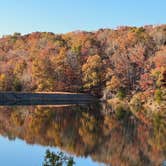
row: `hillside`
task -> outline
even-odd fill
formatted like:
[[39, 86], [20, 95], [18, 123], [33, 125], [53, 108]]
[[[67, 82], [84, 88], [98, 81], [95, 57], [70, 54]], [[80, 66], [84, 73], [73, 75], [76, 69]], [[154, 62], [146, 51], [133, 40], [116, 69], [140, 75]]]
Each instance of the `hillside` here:
[[103, 29], [93, 32], [78, 31], [65, 34], [55, 34], [47, 32], [36, 32], [25, 35], [18, 33], [11, 35], [5, 36], [0, 39], [0, 91], [24, 91], [31, 92], [50, 91], [87, 92], [106, 99], [114, 98], [114, 97], [131, 99], [134, 95], [135, 96], [143, 101], [150, 98], [159, 101], [165, 100], [166, 74], [166, 25], [162, 25], [158, 26], [130, 27], [119, 27], [116, 29]]

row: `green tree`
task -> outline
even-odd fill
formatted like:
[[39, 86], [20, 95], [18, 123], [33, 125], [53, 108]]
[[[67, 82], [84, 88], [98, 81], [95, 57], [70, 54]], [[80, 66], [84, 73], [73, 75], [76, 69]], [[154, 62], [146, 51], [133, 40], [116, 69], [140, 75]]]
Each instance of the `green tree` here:
[[73, 158], [64, 154], [63, 152], [56, 152], [58, 153], [51, 152], [48, 150], [47, 149], [44, 161], [43, 166], [60, 166], [64, 165], [69, 166], [73, 166], [75, 164]]

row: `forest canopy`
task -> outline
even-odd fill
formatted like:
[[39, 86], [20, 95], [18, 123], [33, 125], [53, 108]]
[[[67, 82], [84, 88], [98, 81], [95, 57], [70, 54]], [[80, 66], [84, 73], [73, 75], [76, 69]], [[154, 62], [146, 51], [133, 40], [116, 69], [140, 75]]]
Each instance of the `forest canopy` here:
[[0, 40], [0, 91], [29, 91], [33, 92], [40, 91], [58, 91], [81, 92], [87, 92], [99, 96], [104, 96], [107, 98], [118, 96], [122, 98], [133, 96], [138, 93], [142, 93], [146, 96], [155, 96], [156, 100], [161, 100], [165, 97], [166, 77], [166, 25], [153, 26], [138, 27], [129, 27], [125, 26], [114, 29], [100, 29], [94, 32], [77, 31], [64, 34], [56, 34], [48, 32], [34, 32], [29, 34], [23, 35], [19, 33], [15, 33], [12, 35], [3, 36]]

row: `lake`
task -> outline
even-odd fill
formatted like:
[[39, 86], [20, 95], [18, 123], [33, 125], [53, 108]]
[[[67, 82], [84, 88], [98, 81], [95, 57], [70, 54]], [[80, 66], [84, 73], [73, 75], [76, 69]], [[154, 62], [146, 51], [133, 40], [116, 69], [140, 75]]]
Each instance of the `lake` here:
[[49, 149], [50, 153], [57, 154], [61, 151], [65, 156], [72, 157], [76, 165], [81, 166], [88, 166], [107, 165], [118, 166], [122, 165], [129, 166], [154, 166], [161, 165], [166, 160], [166, 125], [165, 116], [155, 116], [152, 121], [145, 123], [142, 119], [128, 111], [122, 111], [116, 112], [109, 107], [108, 105], [99, 103], [95, 104], [74, 105], [52, 106], [47, 105], [43, 106], [0, 106], [0, 161], [1, 161], [0, 165], [7, 166], [42, 166], [46, 160], [46, 153]]

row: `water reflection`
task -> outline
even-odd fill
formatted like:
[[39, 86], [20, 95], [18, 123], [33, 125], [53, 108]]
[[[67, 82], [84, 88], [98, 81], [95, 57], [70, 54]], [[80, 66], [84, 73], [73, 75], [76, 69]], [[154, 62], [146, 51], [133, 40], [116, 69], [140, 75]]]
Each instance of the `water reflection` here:
[[26, 106], [22, 107], [18, 106], [12, 107], [0, 107], [0, 134], [7, 137], [12, 140], [19, 138], [24, 140], [29, 144], [38, 144], [46, 146], [58, 147], [72, 155], [88, 157], [89, 156], [95, 161], [102, 162], [106, 164], [126, 166], [136, 166], [145, 165], [149, 166], [154, 165], [160, 165], [166, 158], [166, 123], [165, 114], [156, 114], [152, 120], [148, 123], [144, 123], [141, 118], [135, 117], [131, 112], [123, 110], [118, 110], [118, 112], [114, 112], [108, 106], [96, 104], [94, 105], [86, 105], [76, 106], [60, 107]]

